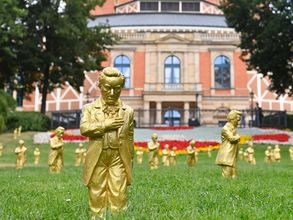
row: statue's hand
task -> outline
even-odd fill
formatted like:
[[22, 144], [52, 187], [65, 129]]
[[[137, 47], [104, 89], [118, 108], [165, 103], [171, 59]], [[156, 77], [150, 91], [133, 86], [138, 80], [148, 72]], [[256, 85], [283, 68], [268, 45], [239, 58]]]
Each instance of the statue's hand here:
[[119, 117], [117, 118], [105, 119], [104, 123], [105, 127], [106, 132], [107, 131], [112, 130], [116, 130], [124, 124], [124, 122], [123, 118]]

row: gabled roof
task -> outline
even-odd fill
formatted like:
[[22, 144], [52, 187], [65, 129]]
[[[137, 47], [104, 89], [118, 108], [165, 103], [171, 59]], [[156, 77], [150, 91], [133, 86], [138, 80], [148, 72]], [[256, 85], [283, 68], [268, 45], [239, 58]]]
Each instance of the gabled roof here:
[[174, 13], [135, 13], [131, 14], [114, 14], [108, 15], [98, 16], [93, 20], [89, 21], [88, 26], [91, 27], [104, 24], [108, 24], [112, 27], [121, 27], [144, 26], [184, 26], [213, 27], [226, 28], [228, 27], [225, 21], [225, 17], [222, 15], [195, 14]]

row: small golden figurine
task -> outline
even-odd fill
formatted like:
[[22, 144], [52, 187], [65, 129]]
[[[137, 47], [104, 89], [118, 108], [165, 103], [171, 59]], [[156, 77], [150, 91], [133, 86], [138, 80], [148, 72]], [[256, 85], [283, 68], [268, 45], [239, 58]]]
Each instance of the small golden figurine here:
[[15, 149], [16, 159], [16, 169], [22, 169], [24, 165], [24, 164], [26, 161], [26, 153], [27, 149], [24, 145], [24, 141], [23, 140], [19, 140], [19, 146]]
[[84, 167], [83, 180], [84, 184], [88, 187], [89, 195], [89, 204], [92, 214], [92, 218], [105, 218], [108, 207], [113, 214], [127, 209], [127, 186], [131, 184], [132, 180], [132, 172], [134, 152], [134, 144], [133, 140], [134, 130], [134, 112], [132, 108], [124, 104], [119, 98], [125, 83], [125, 79], [121, 72], [115, 68], [108, 67], [103, 69], [99, 77], [98, 86], [101, 91], [101, 97], [91, 103], [84, 106], [80, 125], [80, 130], [82, 135], [89, 137], [89, 147], [87, 153]]
[[240, 148], [239, 152], [238, 153], [240, 161], [241, 160], [243, 160], [244, 155], [243, 148]]
[[212, 157], [212, 146], [210, 144], [208, 147], [208, 152], [207, 150], [208, 154], [208, 157]]
[[271, 146], [268, 146], [266, 150], [265, 151], [265, 157], [264, 162], [267, 164], [271, 164], [272, 162], [271, 155], [272, 157], [272, 150]]
[[143, 157], [144, 153], [142, 149], [142, 146], [141, 148], [140, 146], [136, 152], [137, 158], [137, 162], [138, 164], [142, 164], [143, 162]]
[[171, 151], [170, 154], [170, 165], [172, 166], [176, 166], [177, 162], [176, 160], [177, 152], [176, 153], [177, 147], [174, 146]]
[[250, 143], [247, 149], [248, 157], [248, 163], [254, 165], [256, 165], [255, 152], [253, 148], [253, 144], [251, 143]]
[[22, 131], [22, 126], [19, 126], [17, 129], [17, 136], [20, 136]]
[[158, 169], [159, 163], [159, 157], [158, 159], [159, 153], [160, 145], [158, 141], [158, 135], [155, 133], [153, 133], [151, 137], [152, 140], [148, 143], [149, 157], [149, 165], [151, 170], [154, 169]]
[[75, 166], [80, 166], [80, 165], [82, 161], [83, 155], [85, 150], [84, 150], [82, 142], [81, 144], [80, 142], [79, 146], [75, 151]]
[[52, 138], [50, 140], [50, 150], [48, 162], [49, 167], [49, 171], [52, 173], [59, 173], [61, 170], [64, 164], [64, 145], [63, 140], [64, 128], [60, 126], [60, 127], [57, 128], [55, 132], [56, 135]]
[[275, 148], [273, 152], [274, 152], [274, 159], [276, 162], [280, 162], [281, 158], [281, 154], [280, 151], [281, 151], [279, 147], [279, 145], [275, 145]]
[[243, 153], [243, 157], [246, 163], [247, 161], [248, 163], [248, 153], [246, 148], [245, 151]]
[[34, 164], [37, 165], [39, 164], [40, 158], [40, 151], [38, 147], [36, 147], [33, 153], [34, 153]]
[[3, 152], [3, 150], [4, 148], [2, 143], [0, 143], [0, 158], [2, 156]]
[[13, 139], [17, 139], [18, 133], [18, 129], [16, 129], [18, 128], [14, 129], [13, 135]]
[[289, 152], [291, 160], [293, 160], [293, 147], [292, 145], [289, 149]]
[[169, 166], [170, 162], [169, 161], [169, 153], [170, 155], [169, 149], [169, 145], [167, 144], [165, 144], [164, 149], [162, 151], [162, 160], [163, 166]]
[[193, 140], [191, 140], [189, 145], [186, 149], [187, 153], [187, 165], [190, 167], [194, 166], [196, 163], [196, 156], [195, 154], [197, 153], [195, 147], [195, 143], [197, 143]]
[[238, 152], [238, 144], [240, 140], [240, 135], [236, 133], [236, 130], [239, 124], [242, 112], [235, 110], [233, 110], [228, 113], [227, 117], [227, 121], [228, 121], [222, 129], [221, 134], [222, 143], [217, 156], [216, 160], [216, 164], [222, 166], [222, 176], [225, 177], [232, 177], [232, 178], [236, 177], [237, 173], [236, 172], [236, 168]]

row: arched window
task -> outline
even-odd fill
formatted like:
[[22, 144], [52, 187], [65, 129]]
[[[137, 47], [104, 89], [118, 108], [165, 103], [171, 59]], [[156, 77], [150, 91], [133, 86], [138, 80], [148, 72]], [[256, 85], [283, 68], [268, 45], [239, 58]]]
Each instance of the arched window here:
[[165, 83], [168, 84], [173, 84], [180, 83], [180, 61], [176, 56], [172, 55], [167, 57], [164, 64], [165, 78]]
[[123, 55], [120, 55], [116, 57], [114, 61], [114, 67], [120, 70], [123, 75], [124, 75], [125, 79], [125, 84], [124, 88], [130, 88], [130, 60], [127, 56]]
[[230, 67], [230, 60], [228, 57], [221, 55], [217, 57], [216, 58], [214, 61], [214, 65], [215, 83], [215, 88], [230, 88], [230, 78], [231, 74]]
[[164, 123], [170, 126], [176, 126], [180, 125], [181, 119], [181, 115], [179, 111], [171, 109], [172, 110], [167, 110], [164, 114]]

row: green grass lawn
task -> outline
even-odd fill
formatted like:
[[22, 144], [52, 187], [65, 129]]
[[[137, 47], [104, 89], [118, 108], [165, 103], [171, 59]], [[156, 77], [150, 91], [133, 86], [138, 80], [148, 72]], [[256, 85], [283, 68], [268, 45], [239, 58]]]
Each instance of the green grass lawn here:
[[[263, 163], [265, 145], [257, 145], [257, 166], [251, 166], [242, 161], [238, 163], [239, 177], [233, 180], [221, 178], [221, 169], [214, 164], [216, 152], [213, 152], [213, 158], [208, 158], [206, 153], [199, 153], [199, 161], [196, 167], [190, 169], [186, 166], [184, 154], [178, 157], [178, 165], [174, 167], [161, 167], [157, 170], [149, 171], [145, 154], [144, 164], [140, 165], [134, 164], [134, 183], [129, 189], [129, 207], [127, 211], [110, 219], [114, 219], [211, 219], [293, 219], [293, 161], [289, 161], [288, 146], [282, 148], [282, 162], [269, 165]], [[0, 159], [0, 219], [83, 219], [89, 219], [87, 189], [81, 183], [82, 167], [74, 167], [74, 151], [78, 144], [65, 144], [65, 166], [61, 174], [49, 174], [46, 166], [49, 145], [39, 145], [41, 152], [41, 166], [33, 166], [33, 145], [31, 139], [32, 133], [26, 133], [22, 135], [28, 149], [28, 160], [23, 170], [15, 170], [14, 166], [15, 156], [12, 152], [17, 145], [17, 141], [11, 139], [11, 135], [5, 134], [0, 136], [0, 141], [6, 145], [3, 155]]]

